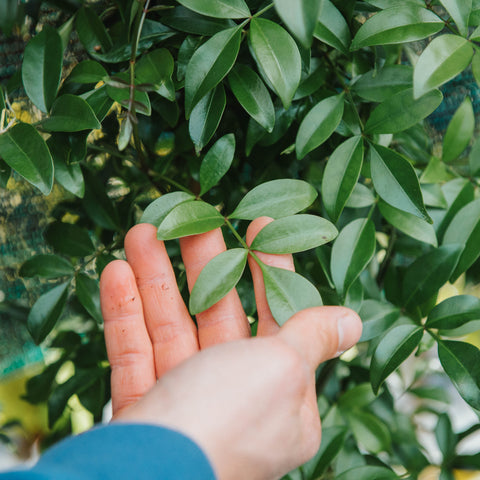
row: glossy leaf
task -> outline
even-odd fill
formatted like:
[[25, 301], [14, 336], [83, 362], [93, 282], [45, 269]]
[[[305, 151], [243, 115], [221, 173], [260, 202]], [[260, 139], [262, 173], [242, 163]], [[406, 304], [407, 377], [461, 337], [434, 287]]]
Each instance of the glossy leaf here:
[[395, 473], [395, 472], [385, 467], [368, 465], [363, 466], [355, 467], [342, 473], [336, 477], [336, 480], [394, 480], [399, 478]]
[[426, 93], [438, 87], [459, 74], [468, 66], [473, 56], [474, 50], [470, 43], [465, 39], [459, 36], [453, 35], [441, 35], [433, 40], [421, 54], [414, 68], [414, 95], [417, 99]]
[[175, 88], [172, 80], [172, 76], [174, 69], [174, 60], [168, 49], [162, 48], [151, 51], [147, 54], [142, 56], [136, 65], [135, 74], [137, 81], [142, 84], [152, 84], [155, 92], [171, 101], [175, 101]]
[[440, 0], [440, 2], [445, 8], [452, 18], [460, 32], [463, 36], [467, 36], [469, 23], [469, 19], [472, 9], [472, 0]]
[[149, 223], [158, 228], [169, 212], [178, 205], [187, 202], [192, 201], [196, 198], [191, 194], [184, 192], [172, 192], [163, 195], [149, 204], [143, 213], [139, 223]]
[[212, 206], [201, 201], [197, 201], [191, 202], [189, 201], [178, 205], [169, 212], [160, 225], [157, 232], [157, 238], [160, 240], [167, 240], [206, 232], [218, 228], [224, 224], [224, 217]]
[[265, 85], [256, 73], [248, 67], [238, 63], [232, 70], [229, 75], [229, 83], [233, 93], [246, 112], [257, 122], [265, 128], [268, 132], [272, 132], [275, 122], [275, 110], [269, 93]]
[[378, 145], [370, 147], [369, 155], [372, 179], [375, 189], [380, 197], [388, 204], [400, 210], [410, 213], [429, 222], [432, 222], [425, 208], [417, 176], [410, 162], [399, 154], [392, 150]]
[[344, 17], [334, 4], [329, 0], [320, 0], [320, 7], [318, 15], [318, 20], [314, 32], [314, 37], [338, 50], [344, 54], [347, 55], [349, 51], [351, 39], [350, 30]]
[[48, 112], [56, 96], [60, 82], [63, 58], [63, 51], [61, 39], [57, 31], [53, 28], [46, 25], [38, 35], [34, 36], [25, 48], [22, 66], [22, 78], [24, 87], [27, 94], [30, 99], [42, 112]]
[[248, 7], [244, 0], [179, 0], [179, 3], [188, 8], [200, 14], [217, 18], [230, 18], [234, 19], [241, 18], [246, 18], [250, 16], [250, 12]]
[[[377, 454], [383, 451], [389, 451], [391, 447], [391, 438], [390, 433], [387, 427], [380, 418], [368, 412], [357, 409], [353, 409], [347, 415], [348, 421], [357, 442], [368, 451], [374, 454]], [[372, 473], [370, 470], [370, 476]], [[355, 478], [358, 480], [358, 476]]]
[[375, 227], [371, 220], [363, 218], [359, 218], [351, 222], [343, 228], [335, 241], [333, 245], [331, 260], [331, 267], [332, 277], [336, 288], [339, 295], [345, 296], [349, 288], [371, 260], [375, 251], [376, 244], [375, 233]]
[[433, 328], [441, 330], [453, 330], [462, 326], [471, 321], [480, 320], [480, 299], [471, 295], [456, 295], [445, 300], [433, 308], [429, 314], [425, 325], [428, 328]]
[[316, 148], [326, 141], [332, 134], [339, 124], [342, 118], [344, 109], [344, 97], [342, 93], [340, 95], [329, 97], [321, 101], [311, 109], [302, 121], [298, 130], [296, 141], [296, 151], [298, 160], [304, 158], [308, 153]]
[[269, 20], [258, 18], [253, 18], [250, 24], [249, 37], [249, 42], [250, 48], [256, 62], [259, 71], [276, 92], [282, 101], [286, 110], [290, 105], [301, 79], [301, 57], [296, 44], [292, 37], [279, 25]]
[[54, 170], [55, 180], [64, 188], [79, 198], [83, 198], [85, 191], [85, 184], [82, 170], [79, 163], [76, 163], [74, 150], [77, 149], [77, 145], [71, 143], [62, 135], [58, 138], [53, 134], [47, 142], [47, 144], [53, 158], [54, 164]]
[[72, 264], [67, 260], [56, 255], [48, 254], [38, 254], [33, 257], [22, 264], [19, 273], [20, 276], [25, 277], [29, 277], [38, 276], [46, 278], [57, 278], [62, 276], [73, 275], [74, 271]]
[[398, 309], [391, 304], [381, 301], [371, 299], [367, 299], [362, 304], [359, 314], [362, 319], [363, 327], [361, 341], [368, 341], [380, 335], [389, 329], [399, 317], [400, 313]]
[[48, 226], [45, 235], [47, 242], [57, 251], [66, 255], [82, 257], [92, 254], [95, 251], [94, 246], [86, 229], [84, 229], [76, 225], [62, 222], [54, 222]]
[[271, 180], [256, 187], [245, 195], [229, 218], [252, 220], [261, 216], [269, 216], [273, 218], [279, 218], [295, 214], [302, 211], [313, 203], [317, 196], [316, 190], [306, 182], [300, 180], [288, 179]]
[[284, 217], [274, 221], [265, 226], [257, 235], [250, 246], [252, 250], [274, 254], [295, 253], [317, 247], [331, 241], [337, 236], [338, 232], [334, 225], [328, 221], [318, 216], [304, 214]]
[[440, 31], [444, 26], [443, 21], [431, 11], [416, 5], [407, 3], [407, 4], [395, 6], [381, 11], [372, 16], [362, 25], [353, 39], [351, 49], [357, 50], [363, 47], [377, 45], [405, 43], [420, 40], [428, 37]]
[[112, 40], [101, 20], [92, 8], [85, 6], [78, 11], [76, 15], [76, 31], [81, 42], [90, 54], [94, 54], [100, 52], [106, 53], [112, 48], [113, 44]]
[[89, 314], [94, 318], [97, 323], [102, 324], [103, 320], [100, 307], [100, 292], [98, 282], [84, 273], [79, 273], [76, 277], [76, 294], [80, 302]]
[[54, 170], [52, 157], [43, 138], [33, 126], [25, 123], [18, 123], [0, 135], [0, 156], [8, 165], [22, 176], [30, 183], [36, 187], [45, 195], [49, 194], [53, 186]]
[[67, 82], [74, 82], [84, 84], [97, 83], [103, 80], [108, 74], [104, 67], [98, 62], [91, 60], [84, 60], [75, 66], [72, 71], [67, 78]]
[[195, 51], [186, 69], [185, 84], [185, 106], [187, 118], [189, 117], [193, 109], [207, 93], [213, 89], [228, 73], [233, 66], [239, 52], [241, 36], [241, 27], [235, 27], [221, 31], [216, 34]]
[[349, 208], [355, 208], [355, 209], [368, 207], [374, 204], [376, 200], [375, 196], [371, 189], [361, 183], [357, 183], [354, 188], [351, 195], [347, 201], [345, 206]]
[[445, 371], [464, 400], [476, 410], [480, 410], [480, 350], [473, 345], [465, 342], [443, 340], [438, 343], [438, 353], [440, 361]]
[[416, 325], [400, 325], [388, 331], [381, 339], [373, 355], [370, 368], [370, 379], [373, 390], [377, 395], [380, 387], [388, 376], [400, 366], [414, 350], [419, 344], [423, 335], [423, 328]]
[[361, 136], [357, 136], [349, 139], [338, 146], [332, 154], [329, 159], [326, 166], [322, 182], [322, 198], [326, 210], [332, 221], [336, 222], [340, 216], [352, 193], [358, 181], [363, 163], [364, 150]]
[[208, 262], [201, 272], [196, 281], [191, 293], [189, 305], [189, 310], [192, 315], [205, 311], [220, 300], [234, 288], [240, 279], [242, 275], [246, 265], [248, 254], [248, 250], [241, 248], [235, 248], [221, 253]]

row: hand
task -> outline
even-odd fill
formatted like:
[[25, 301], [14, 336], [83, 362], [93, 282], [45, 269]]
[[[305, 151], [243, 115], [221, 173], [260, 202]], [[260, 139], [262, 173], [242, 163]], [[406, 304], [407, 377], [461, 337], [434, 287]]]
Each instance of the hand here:
[[[275, 479], [309, 459], [318, 449], [321, 433], [315, 391], [315, 370], [319, 364], [353, 345], [361, 335], [361, 322], [355, 313], [343, 307], [318, 307], [299, 312], [280, 329], [268, 308], [260, 267], [249, 258], [258, 312], [258, 336], [252, 340], [247, 319], [235, 290], [197, 317], [198, 329], [189, 315], [178, 290], [175, 277], [163, 243], [157, 240], [154, 226], [142, 224], [131, 229], [125, 240], [127, 262], [116, 261], [106, 266], [101, 279], [101, 297], [107, 349], [112, 371], [112, 399], [115, 420], [159, 424], [178, 430], [196, 441], [206, 453], [220, 479]], [[190, 290], [206, 262], [226, 249], [221, 232], [217, 231], [181, 239], [180, 244]], [[294, 270], [291, 255], [272, 255], [256, 253], [268, 265]], [[247, 232], [247, 243], [251, 243], [254, 237], [271, 219], [261, 218], [252, 222]]]

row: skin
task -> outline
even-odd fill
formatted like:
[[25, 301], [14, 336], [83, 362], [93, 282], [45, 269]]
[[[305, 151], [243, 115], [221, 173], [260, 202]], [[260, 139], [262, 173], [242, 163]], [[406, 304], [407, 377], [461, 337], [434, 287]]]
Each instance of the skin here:
[[[125, 241], [126, 261], [114, 261], [105, 268], [100, 284], [107, 350], [112, 370], [111, 380], [114, 421], [157, 424], [175, 429], [192, 438], [207, 454], [220, 480], [250, 479], [267, 480], [279, 478], [314, 455], [320, 446], [321, 430], [315, 394], [315, 371], [318, 365], [354, 345], [361, 336], [361, 321], [354, 312], [342, 307], [317, 307], [298, 312], [280, 328], [274, 320], [267, 303], [261, 270], [252, 258], [248, 260], [253, 280], [259, 322], [257, 337], [250, 339], [250, 327], [235, 289], [208, 310], [196, 316], [198, 328], [190, 316], [179, 293], [174, 273], [163, 243], [156, 239], [156, 228], [141, 223], [130, 230]], [[180, 243], [190, 291], [203, 266], [226, 248], [220, 229], [206, 233], [181, 239]], [[268, 265], [294, 270], [292, 255], [273, 255], [257, 252], [258, 257]], [[248, 244], [271, 219], [263, 216], [250, 224], [246, 238]]]

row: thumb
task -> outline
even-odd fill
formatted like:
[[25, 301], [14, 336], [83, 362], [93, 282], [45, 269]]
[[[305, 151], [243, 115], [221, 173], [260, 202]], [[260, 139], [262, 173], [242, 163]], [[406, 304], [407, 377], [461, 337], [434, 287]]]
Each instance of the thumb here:
[[293, 347], [303, 355], [314, 370], [321, 363], [338, 355], [352, 346], [359, 340], [362, 330], [362, 324], [360, 318], [354, 311], [344, 307], [334, 306], [325, 306], [306, 309], [295, 314], [285, 323], [278, 334], [282, 339]]

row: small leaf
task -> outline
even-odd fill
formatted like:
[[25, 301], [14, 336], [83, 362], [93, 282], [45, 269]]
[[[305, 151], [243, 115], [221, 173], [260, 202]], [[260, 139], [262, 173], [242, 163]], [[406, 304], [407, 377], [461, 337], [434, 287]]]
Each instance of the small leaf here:
[[443, 5], [454, 21], [458, 29], [463, 36], [467, 36], [468, 33], [469, 19], [472, 9], [472, 0], [440, 0], [440, 3]]
[[236, 144], [234, 134], [227, 134], [218, 140], [211, 148], [206, 155], [202, 162], [199, 175], [201, 188], [200, 195], [204, 194], [217, 184], [224, 175], [226, 174], [230, 167], [234, 157]]
[[195, 200], [195, 197], [191, 194], [184, 192], [172, 192], [163, 195], [149, 204], [143, 213], [139, 223], [149, 223], [158, 228], [169, 212], [178, 205], [182, 203]]
[[373, 355], [370, 368], [370, 379], [374, 393], [378, 394], [379, 389], [387, 377], [400, 366], [420, 343], [423, 335], [423, 328], [415, 325], [400, 325], [388, 331], [381, 339]]
[[33, 126], [25, 123], [18, 123], [0, 135], [0, 157], [12, 168], [16, 171], [30, 183], [36, 187], [46, 196], [50, 193], [53, 186], [54, 171], [53, 166], [53, 160], [45, 142], [43, 138]]
[[56, 255], [48, 254], [38, 254], [33, 257], [22, 264], [19, 273], [20, 276], [25, 277], [29, 277], [38, 276], [46, 278], [56, 278], [68, 275], [73, 275], [74, 271], [72, 264], [67, 260]]
[[433, 308], [429, 314], [425, 326], [428, 328], [433, 328], [441, 330], [454, 330], [472, 321], [480, 320], [480, 299], [471, 295], [456, 295], [456, 296], [448, 298]]
[[48, 226], [45, 235], [47, 242], [57, 251], [66, 255], [82, 257], [92, 254], [95, 250], [94, 246], [86, 229], [80, 227], [76, 225], [62, 222], [54, 222]]
[[385, 467], [365, 465], [366, 466], [361, 466], [352, 468], [342, 473], [336, 477], [336, 480], [395, 480], [399, 478], [395, 473], [395, 472]]
[[271, 311], [277, 323], [281, 326], [296, 313], [304, 309], [322, 305], [322, 300], [317, 288], [306, 279], [300, 275], [292, 271], [261, 264], [262, 271], [265, 285], [267, 301]]
[[[356, 440], [360, 445], [373, 454], [377, 454], [383, 451], [389, 451], [391, 447], [391, 436], [388, 428], [382, 420], [377, 416], [359, 409], [353, 409], [347, 414], [347, 418]], [[368, 476], [369, 479], [375, 478], [375, 479], [384, 477]], [[356, 480], [366, 477], [355, 476]], [[375, 472], [369, 471], [370, 476]]]
[[296, 151], [298, 160], [304, 158], [308, 153], [316, 148], [326, 141], [332, 134], [339, 124], [342, 118], [344, 109], [344, 96], [342, 94], [329, 97], [321, 101], [311, 109], [302, 121], [298, 130], [296, 141]]
[[468, 66], [473, 56], [474, 51], [472, 45], [465, 39], [459, 36], [447, 34], [437, 37], [427, 46], [420, 56], [414, 68], [414, 96], [417, 98], [445, 83], [459, 74]]
[[103, 324], [103, 319], [100, 307], [100, 292], [98, 282], [84, 273], [79, 273], [76, 277], [76, 294], [80, 302], [86, 310], [95, 320], [99, 324]]
[[72, 82], [84, 84], [97, 83], [101, 81], [108, 76], [107, 72], [101, 64], [95, 61], [91, 60], [84, 60], [75, 66], [72, 71], [69, 75], [66, 80], [68, 82]]
[[248, 250], [241, 248], [226, 250], [208, 262], [201, 272], [196, 281], [191, 293], [189, 305], [189, 310], [192, 315], [205, 311], [220, 300], [234, 288], [242, 276], [247, 260], [248, 254]]
[[168, 240], [196, 234], [203, 233], [213, 230], [223, 225], [225, 221], [223, 216], [212, 206], [201, 201], [190, 202], [190, 201], [178, 205], [169, 212], [160, 225], [158, 229], [157, 236], [158, 240]]
[[338, 50], [346, 55], [348, 54], [351, 40], [350, 29], [344, 17], [333, 3], [329, 0], [320, 0], [320, 7], [318, 15], [318, 20], [314, 32], [314, 37]]
[[259, 70], [262, 75], [273, 88], [280, 98], [285, 108], [288, 109], [294, 96], [295, 92], [299, 85], [301, 77], [301, 57], [297, 45], [291, 36], [279, 25], [269, 20], [258, 18], [251, 19], [249, 34], [249, 45]]
[[389, 329], [399, 317], [400, 313], [398, 309], [391, 304], [384, 301], [380, 301], [371, 299], [367, 299], [362, 304], [359, 314], [362, 319], [363, 328], [360, 342], [367, 341], [377, 337]]
[[256, 236], [251, 245], [251, 249], [257, 251], [276, 254], [291, 253], [295, 253], [310, 249], [322, 245], [331, 241], [337, 236], [338, 232], [334, 225], [328, 221], [318, 216], [304, 214], [285, 217], [275, 220], [264, 227]]
[[295, 214], [303, 210], [312, 204], [317, 197], [317, 193], [313, 187], [306, 182], [300, 180], [288, 179], [280, 179], [267, 182], [256, 187], [245, 195], [229, 218], [252, 220], [261, 216], [269, 216], [273, 218], [279, 218]]
[[142, 84], [152, 84], [155, 92], [171, 101], [175, 101], [175, 88], [172, 81], [172, 76], [174, 69], [174, 60], [168, 49], [163, 48], [152, 51], [142, 56], [136, 65], [135, 74], [137, 81]]
[[[127, 108], [129, 107], [130, 97], [129, 79], [127, 74], [122, 73], [117, 75], [118, 81], [117, 80], [118, 86], [114, 86], [107, 83], [106, 90], [110, 98]], [[147, 116], [151, 116], [151, 103], [147, 92], [141, 91], [135, 88], [134, 97], [134, 102], [132, 109]], [[123, 81], [127, 82], [126, 85], [121, 86]]]
[[232, 18], [230, 19], [246, 18], [251, 15], [248, 7], [244, 0], [178, 0], [180, 4], [200, 14], [217, 18]]

